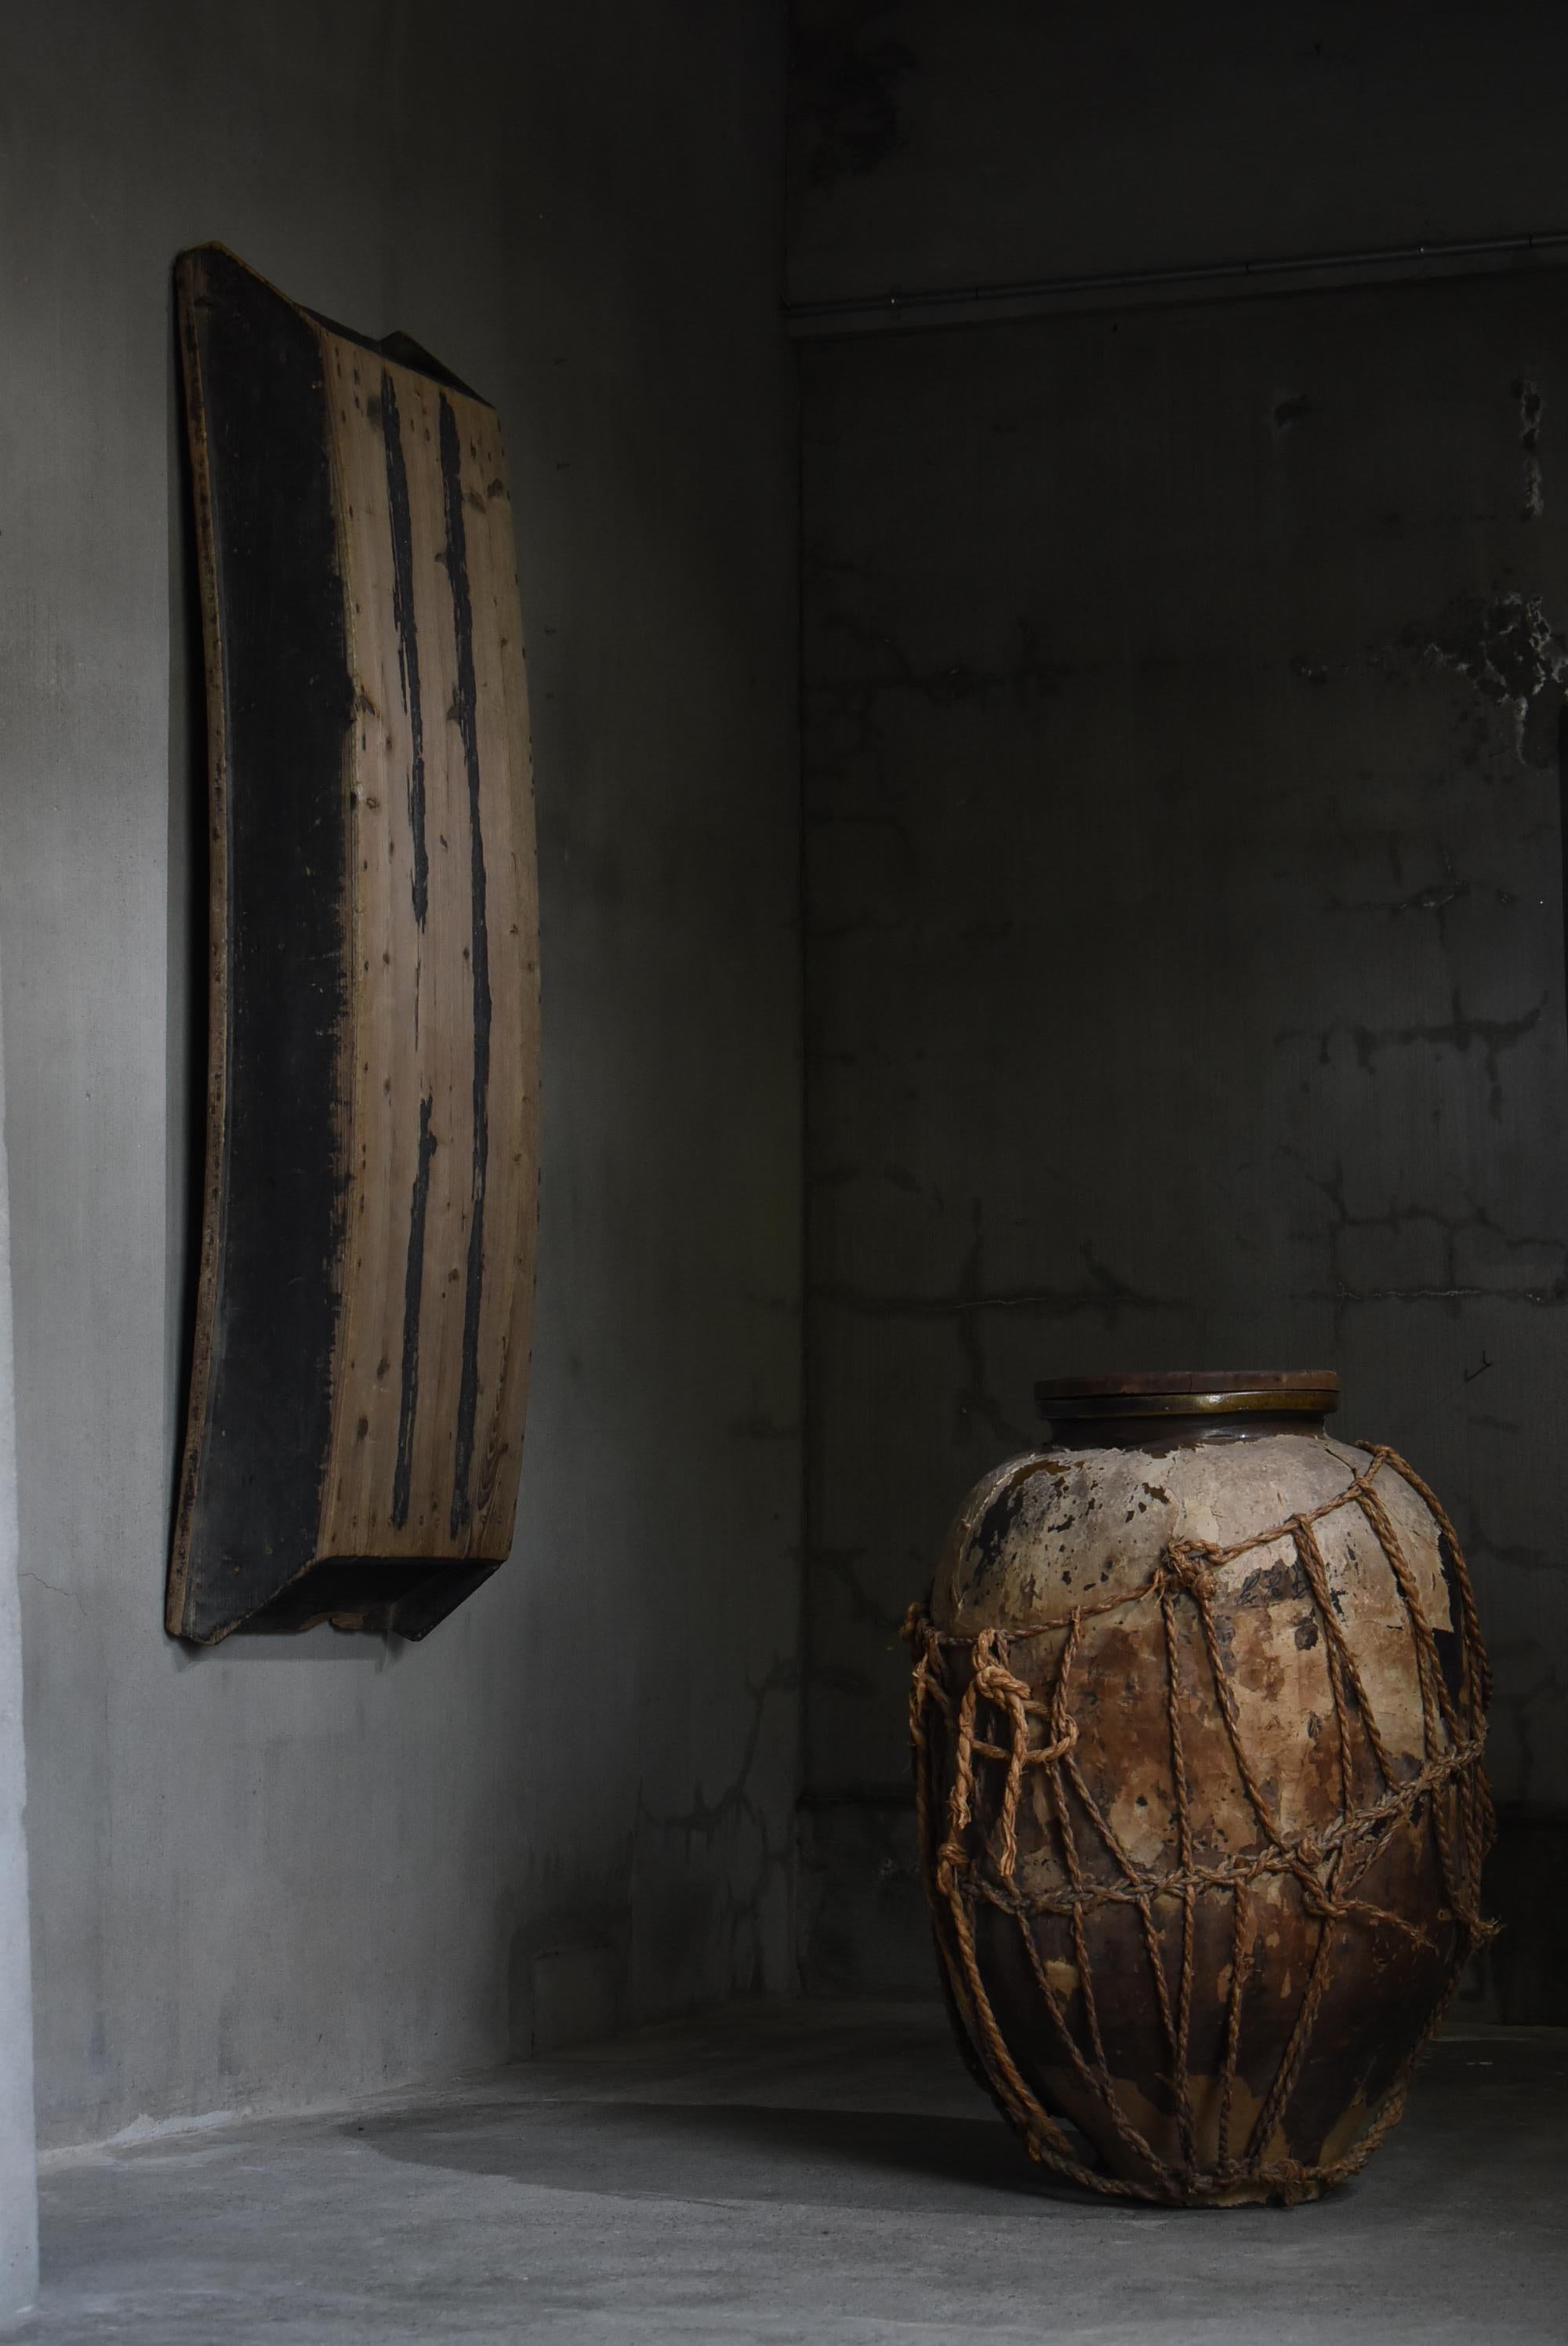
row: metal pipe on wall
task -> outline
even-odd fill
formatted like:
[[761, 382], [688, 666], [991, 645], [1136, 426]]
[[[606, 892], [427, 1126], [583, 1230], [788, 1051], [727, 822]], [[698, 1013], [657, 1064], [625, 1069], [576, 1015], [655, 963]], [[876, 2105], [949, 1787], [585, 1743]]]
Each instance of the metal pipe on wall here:
[[883, 332], [908, 326], [988, 322], [1087, 307], [1176, 298], [1189, 294], [1269, 291], [1283, 280], [1332, 285], [1514, 265], [1538, 252], [1562, 252], [1568, 245], [1568, 231], [1534, 231], [1510, 236], [1287, 257], [1261, 258], [968, 287], [891, 290], [884, 294], [786, 301], [783, 314], [792, 338], [813, 339]]

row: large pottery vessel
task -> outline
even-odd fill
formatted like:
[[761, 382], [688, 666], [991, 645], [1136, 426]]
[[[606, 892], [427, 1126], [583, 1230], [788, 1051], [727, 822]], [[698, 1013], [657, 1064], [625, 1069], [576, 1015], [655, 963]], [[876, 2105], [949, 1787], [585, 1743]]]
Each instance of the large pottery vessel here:
[[1476, 1901], [1492, 1818], [1481, 1764], [1487, 1669], [1464, 1564], [1449, 1518], [1416, 1474], [1386, 1449], [1327, 1437], [1339, 1381], [1325, 1372], [1081, 1380], [1039, 1390], [1057, 1440], [993, 1472], [969, 1496], [948, 1539], [928, 1608], [913, 1610], [911, 1709], [922, 1860], [944, 1982], [965, 2052], [1033, 2156], [1054, 2172], [1119, 2196], [1187, 2205], [1308, 2198], [1356, 2170], [1399, 2117], [1410, 2073], [1484, 1925]]

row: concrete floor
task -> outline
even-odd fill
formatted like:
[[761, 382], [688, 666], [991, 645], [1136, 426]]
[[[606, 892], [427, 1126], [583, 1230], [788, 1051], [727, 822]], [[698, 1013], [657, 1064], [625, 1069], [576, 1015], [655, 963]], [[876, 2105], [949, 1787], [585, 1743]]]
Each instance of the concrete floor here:
[[41, 2314], [20, 2333], [45, 2345], [413, 2346], [413, 2341], [573, 2341], [573, 2346], [638, 2346], [664, 2341], [950, 2346], [983, 2340], [1302, 2346], [1483, 2341], [1500, 2346], [1568, 2340], [1568, 2031], [1472, 2031], [1439, 2043], [1401, 2127], [1363, 2177], [1325, 2204], [1198, 2214], [1134, 2209], [1044, 2189], [957, 2064], [940, 2013], [924, 2007], [758, 2002], [581, 2050], [440, 2093], [383, 2099], [351, 2111], [176, 2134], [49, 2163], [44, 2178], [46, 2286]]

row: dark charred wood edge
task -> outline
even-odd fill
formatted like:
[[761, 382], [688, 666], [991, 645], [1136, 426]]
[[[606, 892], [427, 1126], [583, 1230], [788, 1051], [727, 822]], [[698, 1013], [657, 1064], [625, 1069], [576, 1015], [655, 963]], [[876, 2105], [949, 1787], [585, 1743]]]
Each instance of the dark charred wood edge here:
[[342, 775], [352, 711], [320, 333], [310, 320], [220, 247], [183, 254], [176, 275], [194, 482], [208, 690], [212, 875], [209, 1129], [189, 1419], [168, 1593], [168, 1629], [203, 1644], [219, 1638], [276, 1596], [314, 1557], [329, 1440], [343, 1207], [340, 1059], [346, 998], [346, 835]]
[[206, 1111], [190, 1117], [191, 1185], [188, 1217], [194, 1246], [187, 1274], [181, 1323], [186, 1335], [178, 1417], [184, 1433], [177, 1469], [166, 1597], [166, 1626], [170, 1635], [183, 1635], [190, 1563], [189, 1533], [210, 1364], [211, 1292], [221, 1239], [220, 1198], [207, 1185], [221, 1160], [224, 1056], [221, 1046], [225, 986], [221, 688], [214, 615], [209, 481], [192, 298], [188, 298], [184, 256], [175, 269], [174, 321], [178, 384], [183, 422], [182, 539], [189, 552], [194, 592], [187, 591], [184, 625], [201, 668], [200, 711], [190, 690], [191, 740], [203, 737], [207, 768], [207, 790], [192, 781], [192, 840], [199, 842], [200, 877], [194, 873], [190, 911], [194, 953], [205, 964], [205, 988], [192, 965], [191, 1101], [205, 1070]]
[[412, 1641], [421, 1640], [501, 1566], [495, 1561], [457, 1565], [447, 1560], [325, 1558], [311, 1566], [271, 1601], [236, 1627], [239, 1635], [296, 1633], [327, 1623], [341, 1630], [392, 1635]]
[[470, 1527], [473, 1511], [472, 1477], [479, 1381], [479, 1341], [484, 1281], [488, 1164], [489, 1092], [493, 1005], [489, 974], [486, 877], [477, 730], [477, 697], [462, 483], [462, 452], [454, 412], [444, 396], [440, 403], [440, 454], [445, 520], [444, 558], [453, 604], [456, 667], [453, 708], [463, 751], [470, 828], [471, 943], [473, 1039], [472, 1101], [473, 1154], [462, 1360], [454, 1448], [453, 1485], [449, 1521], [453, 1535]]

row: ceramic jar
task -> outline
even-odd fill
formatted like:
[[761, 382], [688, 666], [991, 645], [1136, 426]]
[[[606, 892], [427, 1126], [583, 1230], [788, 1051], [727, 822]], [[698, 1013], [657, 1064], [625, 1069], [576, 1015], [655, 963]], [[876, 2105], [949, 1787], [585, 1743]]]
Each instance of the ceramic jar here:
[[1487, 1671], [1464, 1563], [1447, 1515], [1414, 1472], [1388, 1451], [1329, 1436], [1339, 1381], [1327, 1372], [1082, 1379], [1039, 1389], [1053, 1441], [987, 1474], [962, 1505], [942, 1554], [928, 1606], [911, 1612], [911, 1708], [922, 1860], [944, 1985], [965, 2053], [1035, 2157], [1062, 2176], [1123, 2197], [1189, 2204], [1310, 2197], [1356, 2169], [1398, 2117], [1410, 2070], [1484, 1926], [1476, 1902], [1491, 1815], [1481, 1764]]

